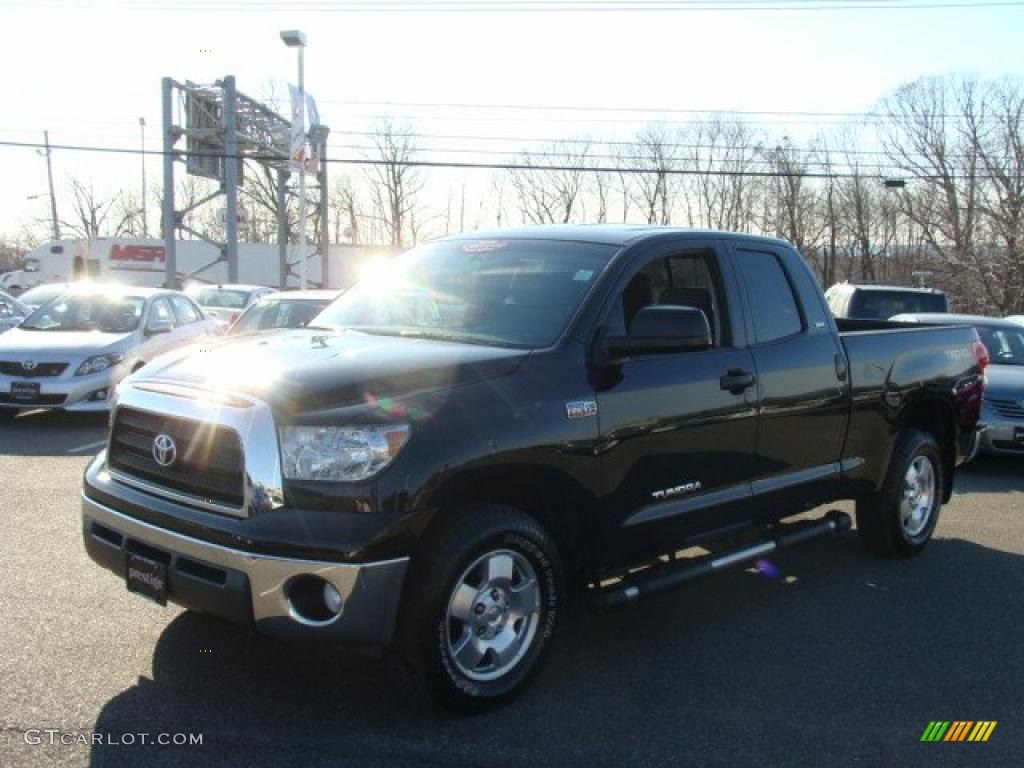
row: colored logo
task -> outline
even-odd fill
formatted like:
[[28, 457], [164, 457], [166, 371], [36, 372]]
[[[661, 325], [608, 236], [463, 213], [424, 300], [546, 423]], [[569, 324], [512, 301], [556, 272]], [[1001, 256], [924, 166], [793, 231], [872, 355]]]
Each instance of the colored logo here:
[[945, 741], [955, 742], [972, 741], [988, 741], [998, 721], [931, 721], [922, 735], [920, 741], [924, 742]]

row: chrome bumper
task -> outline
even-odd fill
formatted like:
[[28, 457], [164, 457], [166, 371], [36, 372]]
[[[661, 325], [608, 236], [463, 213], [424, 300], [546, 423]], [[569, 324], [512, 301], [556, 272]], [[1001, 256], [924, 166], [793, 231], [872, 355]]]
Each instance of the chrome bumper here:
[[[324, 639], [363, 645], [386, 645], [392, 639], [408, 558], [370, 563], [343, 563], [282, 558], [232, 549], [162, 529], [121, 513], [82, 495], [83, 534], [87, 551], [97, 563], [123, 576], [127, 553], [164, 557], [167, 562], [168, 600], [193, 609], [241, 621], [252, 621], [260, 631], [278, 636]], [[311, 621], [296, 612], [288, 597], [289, 586], [299, 577], [318, 577], [332, 584], [342, 597], [342, 610], [330, 621]]]

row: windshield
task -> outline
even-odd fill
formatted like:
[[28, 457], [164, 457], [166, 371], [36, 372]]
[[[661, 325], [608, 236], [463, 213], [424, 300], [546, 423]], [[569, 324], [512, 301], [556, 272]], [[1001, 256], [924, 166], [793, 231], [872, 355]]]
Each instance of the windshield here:
[[297, 328], [305, 325], [330, 303], [328, 299], [314, 300], [264, 299], [246, 310], [233, 325], [229, 333], [235, 335], [282, 328]]
[[235, 309], [242, 309], [247, 305], [250, 291], [215, 288], [204, 288], [190, 293], [193, 299], [202, 306], [207, 307]]
[[590, 286], [616, 250], [617, 246], [548, 240], [458, 240], [425, 245], [386, 262], [329, 306], [313, 321], [314, 325], [337, 326], [386, 335], [402, 335], [529, 348], [548, 346], [558, 339]]
[[1024, 365], [1024, 326], [1020, 330], [1001, 327], [987, 327], [983, 326], [977, 328], [980, 338], [988, 350], [991, 364], [996, 365]]
[[890, 290], [859, 290], [855, 294], [851, 303], [849, 314], [853, 318], [885, 320], [897, 314], [945, 313], [949, 310], [945, 294], [914, 291]]
[[56, 297], [66, 292], [69, 289], [63, 285], [57, 286], [39, 286], [31, 289], [25, 292], [18, 297], [21, 302], [31, 307], [38, 307]]
[[127, 333], [136, 329], [140, 323], [145, 303], [144, 297], [129, 296], [73, 295], [69, 294], [52, 300], [35, 310], [19, 327], [24, 330], [51, 331], [99, 331], [107, 333]]

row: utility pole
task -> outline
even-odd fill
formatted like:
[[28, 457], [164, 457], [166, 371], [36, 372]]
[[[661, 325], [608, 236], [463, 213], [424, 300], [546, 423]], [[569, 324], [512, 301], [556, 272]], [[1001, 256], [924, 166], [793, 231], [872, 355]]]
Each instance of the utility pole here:
[[48, 130], [44, 130], [45, 155], [47, 164], [48, 183], [51, 208], [52, 233], [54, 240], [60, 240], [60, 235], [59, 222], [57, 214], [56, 202], [54, 190], [50, 145], [48, 135]]
[[141, 195], [140, 199], [142, 224], [142, 233], [144, 238], [148, 238], [147, 206], [146, 185], [146, 165], [145, 142], [145, 118], [140, 116], [138, 119], [141, 135]]

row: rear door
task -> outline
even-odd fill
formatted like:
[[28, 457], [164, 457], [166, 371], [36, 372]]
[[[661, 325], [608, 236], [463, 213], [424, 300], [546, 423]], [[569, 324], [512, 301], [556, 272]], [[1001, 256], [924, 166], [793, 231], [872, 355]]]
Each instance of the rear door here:
[[757, 469], [751, 487], [761, 515], [767, 518], [813, 506], [831, 498], [839, 479], [841, 450], [849, 414], [846, 357], [813, 277], [796, 251], [755, 242], [733, 246], [734, 263], [747, 299], [747, 329], [756, 370], [760, 415], [756, 447]]
[[729, 526], [744, 514], [744, 503], [749, 501], [755, 449], [757, 403], [751, 352], [747, 349], [739, 296], [724, 249], [719, 241], [683, 240], [653, 247], [635, 259], [622, 276], [607, 303], [601, 325], [608, 334], [627, 333], [632, 317], [644, 306], [671, 304], [697, 307], [705, 312], [713, 332], [714, 347], [702, 351], [638, 356], [615, 365], [595, 367], [593, 374], [601, 433], [599, 445], [605, 488], [603, 519], [609, 566], [622, 565], [676, 548], [696, 534]]

